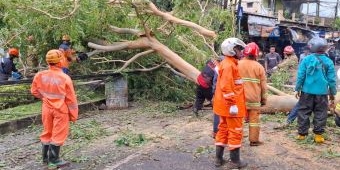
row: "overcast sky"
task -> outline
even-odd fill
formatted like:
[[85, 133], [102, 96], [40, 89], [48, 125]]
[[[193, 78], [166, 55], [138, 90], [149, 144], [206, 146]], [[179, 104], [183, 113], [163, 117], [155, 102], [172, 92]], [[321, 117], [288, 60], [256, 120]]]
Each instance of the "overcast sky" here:
[[[320, 7], [320, 16], [323, 17], [334, 17], [335, 15], [335, 8], [337, 0], [321, 0]], [[310, 3], [309, 6], [308, 14], [312, 15], [316, 15], [316, 6], [318, 6], [314, 3]], [[303, 4], [302, 7], [302, 13], [307, 14], [307, 4]], [[340, 16], [340, 12], [338, 9], [338, 16]], [[339, 5], [340, 7], [340, 4]]]

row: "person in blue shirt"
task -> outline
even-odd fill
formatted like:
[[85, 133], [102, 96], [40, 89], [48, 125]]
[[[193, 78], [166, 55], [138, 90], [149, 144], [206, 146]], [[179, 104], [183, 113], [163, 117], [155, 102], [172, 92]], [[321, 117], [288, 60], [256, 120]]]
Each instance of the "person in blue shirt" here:
[[312, 53], [302, 60], [301, 64], [299, 65], [296, 84], [295, 89], [296, 94], [294, 95], [299, 98], [298, 115], [298, 133], [297, 140], [304, 140], [308, 134], [308, 131], [310, 127], [310, 117], [313, 113], [313, 132], [315, 135], [313, 140], [317, 143], [323, 143], [325, 139], [322, 134], [324, 133], [327, 119], [328, 103], [328, 97], [332, 100], [334, 100], [334, 95], [336, 95], [336, 77], [334, 65], [332, 61], [327, 57], [325, 53], [327, 49], [327, 42], [325, 39], [317, 37], [318, 38], [313, 38], [308, 42], [310, 49]]

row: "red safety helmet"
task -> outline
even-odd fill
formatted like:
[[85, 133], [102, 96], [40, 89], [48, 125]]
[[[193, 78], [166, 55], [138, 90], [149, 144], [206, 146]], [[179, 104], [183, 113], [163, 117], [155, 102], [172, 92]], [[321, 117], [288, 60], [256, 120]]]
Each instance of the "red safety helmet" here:
[[287, 46], [284, 48], [284, 52], [282, 53], [289, 55], [293, 54], [294, 52], [294, 50], [292, 46]]
[[8, 51], [9, 55], [12, 56], [19, 57], [19, 50], [16, 48], [10, 48]]
[[259, 49], [258, 45], [254, 42], [250, 42], [252, 43], [247, 44], [244, 50], [243, 51], [244, 56], [252, 56], [256, 58], [259, 56]]

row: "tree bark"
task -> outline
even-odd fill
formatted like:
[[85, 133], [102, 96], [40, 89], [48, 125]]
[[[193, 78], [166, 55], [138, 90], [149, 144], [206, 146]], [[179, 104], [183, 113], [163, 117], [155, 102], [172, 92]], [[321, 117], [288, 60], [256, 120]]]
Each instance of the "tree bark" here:
[[273, 114], [279, 112], [287, 112], [291, 111], [298, 101], [294, 96], [287, 95], [283, 96], [271, 95], [273, 96], [268, 96], [266, 105], [262, 107], [261, 108], [261, 113], [264, 114]]

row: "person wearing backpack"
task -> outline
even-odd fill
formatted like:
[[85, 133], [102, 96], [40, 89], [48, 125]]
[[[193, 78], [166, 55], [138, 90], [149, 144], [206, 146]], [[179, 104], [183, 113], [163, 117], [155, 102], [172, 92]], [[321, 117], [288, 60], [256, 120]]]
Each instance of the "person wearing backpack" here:
[[322, 135], [324, 133], [327, 119], [328, 103], [329, 103], [328, 98], [333, 101], [336, 94], [336, 77], [334, 65], [332, 61], [326, 56], [325, 52], [327, 49], [327, 42], [325, 39], [317, 37], [318, 38], [312, 38], [308, 43], [309, 46], [312, 53], [303, 59], [298, 69], [297, 80], [295, 88], [295, 96], [299, 98], [298, 115], [298, 133], [297, 140], [304, 140], [308, 134], [308, 132], [310, 125], [310, 117], [313, 112], [313, 125], [314, 141], [317, 143], [323, 143], [325, 139]]

